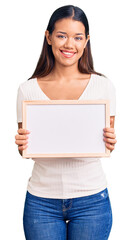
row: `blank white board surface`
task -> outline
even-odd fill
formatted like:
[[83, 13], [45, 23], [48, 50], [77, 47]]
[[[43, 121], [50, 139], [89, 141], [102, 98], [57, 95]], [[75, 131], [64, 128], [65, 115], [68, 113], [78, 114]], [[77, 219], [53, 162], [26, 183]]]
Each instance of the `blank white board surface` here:
[[108, 100], [98, 100], [94, 101], [84, 100], [44, 100], [42, 101], [38, 100], [36, 101], [23, 101], [23, 128], [30, 131], [28, 142], [28, 148], [25, 150], [23, 150], [23, 157], [47, 157], [106, 157], [110, 155], [110, 151], [105, 147], [105, 143], [103, 140], [103, 127], [109, 127], [110, 123], [109, 102]]

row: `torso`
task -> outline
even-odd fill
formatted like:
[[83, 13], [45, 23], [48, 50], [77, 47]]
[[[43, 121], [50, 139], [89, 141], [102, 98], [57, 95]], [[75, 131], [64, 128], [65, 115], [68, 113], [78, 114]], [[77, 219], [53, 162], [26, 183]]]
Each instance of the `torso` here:
[[89, 82], [91, 75], [92, 74], [82, 74], [82, 76], [77, 79], [71, 80], [64, 83], [53, 80], [47, 77], [39, 78], [37, 80], [38, 84], [41, 89], [47, 96], [50, 100], [78, 100], [79, 98], [82, 94], [89, 83]]

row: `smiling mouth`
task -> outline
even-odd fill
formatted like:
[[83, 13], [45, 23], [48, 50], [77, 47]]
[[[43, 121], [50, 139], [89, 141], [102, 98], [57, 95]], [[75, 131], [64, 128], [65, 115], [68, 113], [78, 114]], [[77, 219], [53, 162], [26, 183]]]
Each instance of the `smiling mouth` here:
[[77, 52], [73, 52], [60, 50], [61, 53], [64, 57], [69, 58], [73, 57], [76, 53]]

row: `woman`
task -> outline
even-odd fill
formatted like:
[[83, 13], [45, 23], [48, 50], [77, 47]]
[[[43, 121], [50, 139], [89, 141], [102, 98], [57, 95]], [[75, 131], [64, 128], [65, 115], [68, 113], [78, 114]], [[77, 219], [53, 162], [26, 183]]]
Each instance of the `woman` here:
[[[96, 158], [42, 158], [44, 159], [34, 158], [35, 162], [31, 178], [29, 179], [28, 184], [25, 202], [23, 221], [26, 240], [31, 240], [52, 239], [56, 240], [60, 239], [77, 240], [103, 240], [108, 239], [112, 224], [112, 211], [108, 192], [106, 179], [102, 168], [100, 159]], [[17, 98], [17, 111], [18, 133], [15, 137], [20, 154], [22, 154], [22, 150], [27, 147], [29, 130], [22, 129], [22, 100], [55, 100], [59, 99], [63, 100], [98, 99], [110, 99], [110, 119], [111, 124], [110, 128], [101, 129], [104, 136], [104, 140], [107, 148], [112, 151], [116, 142], [114, 129], [115, 109], [115, 89], [112, 82], [102, 74], [95, 72], [91, 53], [89, 29], [88, 21], [85, 14], [80, 8], [70, 5], [57, 9], [52, 15], [45, 33], [43, 48], [36, 68], [32, 76], [26, 81], [19, 86]]]

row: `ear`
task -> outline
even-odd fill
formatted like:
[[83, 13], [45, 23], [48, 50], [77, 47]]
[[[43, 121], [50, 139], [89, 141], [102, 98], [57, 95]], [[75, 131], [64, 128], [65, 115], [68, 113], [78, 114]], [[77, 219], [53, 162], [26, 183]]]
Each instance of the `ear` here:
[[45, 33], [46, 39], [49, 45], [51, 45], [51, 35], [50, 35], [48, 30], [46, 30]]
[[87, 35], [87, 37], [84, 48], [86, 47], [88, 40], [89, 42], [90, 36], [91, 35]]

